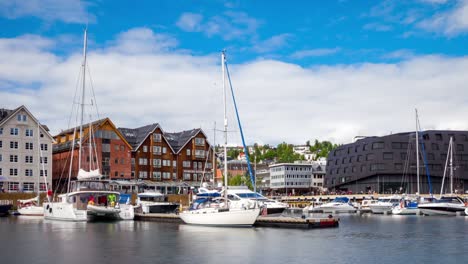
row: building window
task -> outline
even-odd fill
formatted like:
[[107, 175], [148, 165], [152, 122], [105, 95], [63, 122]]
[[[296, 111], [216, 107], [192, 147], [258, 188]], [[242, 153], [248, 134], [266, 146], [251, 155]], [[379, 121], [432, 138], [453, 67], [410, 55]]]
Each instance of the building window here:
[[161, 167], [161, 159], [153, 159], [153, 167], [159, 167], [157, 168]]
[[353, 165], [352, 170], [353, 173], [357, 171], [356, 167], [354, 166]]
[[3, 135], [3, 128], [0, 128], [0, 135]]
[[399, 154], [401, 155], [401, 159], [404, 160], [406, 160], [407, 156], [407, 155], [408, 154], [404, 153]]
[[139, 178], [147, 178], [147, 171], [140, 171], [139, 174]]
[[143, 152], [147, 153], [146, 152], [148, 151], [148, 147], [147, 146], [143, 146]]
[[156, 179], [160, 180], [161, 178], [161, 172], [157, 171], [153, 171], [153, 175], [152, 175], [154, 179]]
[[205, 144], [205, 139], [203, 138], [195, 138], [195, 145], [200, 146], [204, 146]]
[[16, 141], [11, 141], [10, 144], [10, 149], [18, 149], [18, 142]]
[[461, 144], [457, 144], [457, 148], [456, 146], [457, 151], [464, 151], [464, 146]]
[[125, 164], [125, 159], [123, 158], [120, 159], [120, 164], [123, 164], [121, 165]]
[[345, 163], [346, 158], [343, 158], [342, 160], [342, 164], [346, 164]]
[[190, 166], [191, 162], [189, 161], [183, 161], [183, 167], [186, 168], [190, 168]]
[[394, 164], [395, 170], [402, 170], [403, 168], [403, 167], [402, 163], [396, 163]]
[[163, 174], [163, 179], [170, 179], [171, 174], [169, 173], [171, 172], [163, 172], [162, 176]]
[[159, 146], [153, 146], [152, 149], [153, 153], [157, 155], [161, 154], [161, 147]]
[[374, 142], [372, 145], [372, 149], [383, 149], [384, 147], [384, 142]]
[[195, 150], [195, 157], [204, 158], [205, 156], [205, 150]]
[[393, 153], [391, 152], [385, 152], [387, 153], [383, 153], [383, 159], [386, 160], [393, 160]]
[[191, 150], [189, 149], [186, 150], [186, 155], [189, 156], [191, 155]]
[[115, 171], [114, 175], [116, 176], [114, 177], [118, 177], [118, 171]]
[[173, 180], [177, 180], [177, 175], [174, 171], [172, 174], [172, 178]]
[[115, 158], [114, 161], [115, 164], [118, 164], [119, 163], [119, 159], [117, 158]]
[[25, 169], [25, 176], [33, 176], [33, 170], [31, 169]]
[[23, 114], [18, 114], [17, 117], [17, 121], [24, 122], [28, 121], [27, 120], [27, 116]]
[[42, 163], [47, 164], [48, 162], [48, 157], [40, 157], [40, 161], [41, 165]]
[[18, 155], [10, 155], [10, 162], [12, 162], [17, 163], [18, 161]]
[[18, 135], [19, 133], [19, 129], [17, 128], [10, 128], [10, 135]]
[[0, 148], [4, 147], [3, 146], [3, 141], [0, 140]]
[[40, 173], [40, 177], [45, 177], [43, 176], [47, 177], [48, 175], [48, 171], [46, 170], [42, 170], [41, 168]]
[[173, 167], [177, 167], [177, 162], [178, 161], [174, 160], [172, 162]]
[[162, 140], [162, 135], [158, 133], [154, 133], [153, 136], [153, 141], [156, 142], [161, 142]]
[[28, 137], [33, 137], [33, 130], [31, 129], [26, 129], [25, 132], [25, 136]]
[[28, 150], [33, 150], [33, 143], [31, 142], [26, 142], [25, 145], [25, 149]]
[[[102, 152], [110, 152], [110, 148], [109, 144], [102, 144]], [[41, 150], [44, 151], [48, 151], [48, 144], [40, 144]], [[107, 146], [107, 151], [105, 151], [105, 146]]]
[[19, 183], [17, 182], [9, 182], [8, 185], [8, 191], [18, 191], [19, 189]]
[[183, 179], [186, 180], [190, 180], [190, 175], [191, 177], [190, 173], [184, 172], [183, 175]]
[[165, 147], [162, 148], [162, 153], [165, 154], [167, 153], [167, 148]]
[[16, 168], [10, 168], [10, 176], [18, 176], [18, 169]]
[[[0, 162], [2, 162], [3, 158], [2, 154], [0, 154]], [[1, 175], [1, 174], [0, 173], [0, 175]]]
[[385, 164], [378, 163], [376, 164], [371, 164], [370, 167], [370, 171], [378, 171], [385, 170]]
[[145, 158], [139, 158], [139, 165], [147, 165], [147, 159]]
[[162, 165], [165, 166], [171, 166], [171, 161], [169, 160], [163, 160], [163, 161]]
[[442, 141], [442, 134], [435, 134], [436, 140], [438, 141]]
[[33, 156], [25, 156], [25, 163], [33, 163]]
[[370, 153], [366, 155], [366, 159], [367, 161], [374, 160], [374, 154], [372, 153]]

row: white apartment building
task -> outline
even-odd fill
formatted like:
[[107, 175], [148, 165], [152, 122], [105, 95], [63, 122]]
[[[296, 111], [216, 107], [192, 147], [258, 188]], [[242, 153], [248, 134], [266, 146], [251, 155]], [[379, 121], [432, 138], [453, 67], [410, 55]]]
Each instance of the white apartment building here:
[[275, 164], [270, 166], [270, 182], [269, 187], [274, 190], [278, 190], [295, 193], [296, 192], [307, 192], [316, 189], [323, 190], [324, 180], [326, 169], [325, 165], [320, 162], [314, 161], [310, 162], [304, 161], [298, 161], [294, 163], [287, 163]]
[[21, 106], [13, 110], [0, 109], [0, 191], [11, 192], [37, 192], [37, 188], [44, 192], [46, 189], [45, 181], [50, 189], [52, 183], [52, 148], [53, 138], [49, 133], [47, 127], [39, 124], [38, 120], [33, 116], [25, 106]]

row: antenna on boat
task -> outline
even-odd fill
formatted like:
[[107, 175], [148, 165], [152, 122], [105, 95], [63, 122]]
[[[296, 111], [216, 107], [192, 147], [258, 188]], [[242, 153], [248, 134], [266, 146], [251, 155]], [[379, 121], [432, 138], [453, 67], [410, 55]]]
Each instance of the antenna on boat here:
[[86, 78], [85, 80], [86, 72], [86, 63], [87, 43], [87, 26], [84, 31], [84, 37], [83, 56], [83, 60], [82, 67], [83, 71], [82, 80], [82, 87], [81, 108], [81, 116], [80, 120], [79, 137], [79, 146], [78, 165], [78, 170], [81, 169], [82, 150], [83, 128], [84, 109], [85, 95], [85, 84]]

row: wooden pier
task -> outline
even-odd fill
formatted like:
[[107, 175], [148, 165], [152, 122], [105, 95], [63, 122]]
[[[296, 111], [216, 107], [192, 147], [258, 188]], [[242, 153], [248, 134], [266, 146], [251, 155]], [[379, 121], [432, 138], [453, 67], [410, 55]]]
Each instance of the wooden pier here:
[[[322, 228], [339, 227], [339, 219], [334, 217], [318, 217], [310, 218], [288, 217], [279, 217], [259, 216], [254, 224], [255, 227], [264, 227], [287, 228], [294, 228], [305, 229]], [[146, 213], [148, 214], [136, 213], [135, 216], [135, 220], [141, 221], [145, 221], [166, 222], [183, 224], [183, 222], [177, 214], [166, 214]]]

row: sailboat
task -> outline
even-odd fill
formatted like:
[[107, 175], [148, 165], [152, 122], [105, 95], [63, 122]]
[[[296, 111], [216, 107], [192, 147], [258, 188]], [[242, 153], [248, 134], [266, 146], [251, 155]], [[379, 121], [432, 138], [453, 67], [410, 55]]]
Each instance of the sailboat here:
[[[121, 210], [118, 203], [120, 194], [109, 190], [109, 182], [101, 180], [102, 176], [99, 171], [99, 168], [92, 168], [92, 162], [89, 162], [89, 171], [83, 170], [82, 165], [83, 120], [85, 101], [85, 84], [87, 41], [87, 31], [85, 28], [84, 35], [83, 62], [82, 67], [82, 85], [80, 111], [81, 109], [81, 119], [79, 127], [79, 142], [76, 142], [77, 134], [77, 127], [74, 128], [72, 144], [71, 145], [71, 157], [68, 178], [68, 184], [67, 193], [59, 195], [60, 202], [52, 202], [44, 203], [43, 207], [44, 211], [44, 218], [51, 220], [74, 221], [105, 220], [117, 220], [121, 219], [119, 214]], [[72, 170], [73, 166], [73, 153], [76, 143], [79, 144], [77, 181], [71, 181]], [[88, 134], [90, 161], [92, 161], [92, 138], [93, 140], [92, 122], [90, 122]]]
[[228, 125], [226, 111], [226, 85], [225, 71], [226, 69], [225, 54], [224, 50], [221, 54], [222, 78], [222, 83], [224, 99], [224, 140], [224, 189], [223, 191], [224, 197], [219, 197], [213, 198], [209, 197], [197, 198], [192, 204], [189, 209], [180, 213], [180, 217], [186, 224], [215, 226], [252, 226], [255, 222], [260, 212], [260, 208], [257, 206], [250, 208], [244, 207], [242, 208], [231, 206], [228, 199], [227, 168], [227, 129]]
[[[427, 215], [450, 215], [454, 216], [458, 213], [463, 213], [466, 209], [464, 201], [460, 197], [453, 195], [453, 139], [454, 138], [450, 137], [448, 152], [444, 173], [441, 186], [440, 197], [432, 202], [423, 204], [421, 204], [418, 206], [422, 214]], [[450, 195], [443, 196], [444, 181], [446, 176], [447, 168], [449, 162], [450, 176]]]
[[[44, 212], [43, 208], [40, 204], [40, 175], [38, 172], [37, 181], [37, 196], [33, 198], [24, 200], [18, 200], [18, 208], [17, 210], [20, 215], [31, 216], [43, 216]], [[45, 171], [45, 166], [43, 160], [42, 150], [39, 146], [40, 146], [40, 124], [38, 123], [38, 149], [40, 158], [39, 165], [43, 164], [42, 165], [42, 170]], [[46, 177], [43, 177], [45, 182], [46, 193], [48, 193], [48, 190]], [[47, 196], [48, 200], [50, 203], [49, 196]]]
[[[397, 215], [415, 215], [419, 214], [417, 198], [408, 196], [402, 198], [399, 204], [395, 206], [392, 210], [392, 214]], [[419, 148], [419, 137], [420, 137], [419, 133], [420, 127], [417, 108], [415, 109], [416, 119], [415, 141], [416, 149], [416, 159], [417, 181], [417, 189], [416, 196], [420, 195], [420, 177], [419, 156], [420, 151]]]

